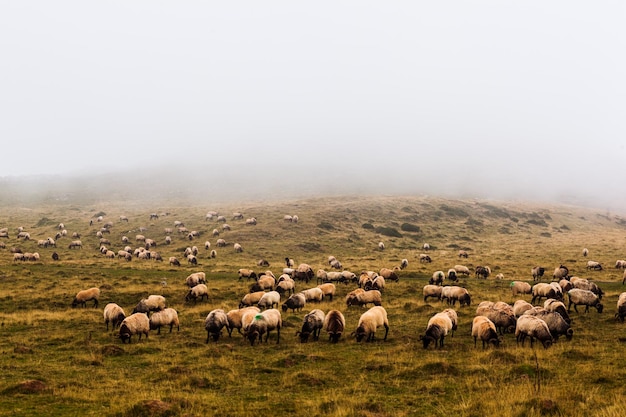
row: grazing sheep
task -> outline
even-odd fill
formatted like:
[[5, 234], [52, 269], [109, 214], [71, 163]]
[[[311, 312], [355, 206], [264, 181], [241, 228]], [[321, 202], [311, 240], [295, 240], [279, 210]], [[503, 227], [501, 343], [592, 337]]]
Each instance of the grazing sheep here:
[[457, 273], [455, 269], [449, 269], [447, 273], [447, 279], [453, 282], [456, 282], [458, 278], [457, 277]]
[[327, 298], [331, 301], [333, 300], [336, 290], [336, 288], [334, 284], [330, 283], [325, 283], [317, 286], [317, 288], [321, 289], [321, 290], [323, 294], [323, 298]]
[[513, 310], [515, 317], [519, 317], [527, 311], [533, 308], [534, 308], [534, 306], [528, 302], [524, 300], [516, 300], [513, 306]]
[[200, 301], [206, 298], [208, 300], [209, 297], [208, 292], [208, 287], [204, 284], [198, 284], [191, 288], [188, 292], [185, 298], [186, 302], [193, 300], [195, 305], [199, 297]]
[[510, 285], [511, 291], [512, 291], [512, 295], [515, 296], [519, 294], [531, 294], [532, 292], [532, 287], [528, 283], [520, 281], [512, 281]]
[[487, 279], [490, 274], [491, 274], [491, 270], [490, 267], [478, 266], [475, 269], [475, 274], [476, 278], [478, 278]]
[[212, 250], [210, 253], [210, 258], [215, 258], [217, 254], [216, 250]]
[[197, 260], [196, 256], [195, 256], [191, 254], [187, 255], [187, 260], [188, 264], [193, 265], [197, 265]]
[[299, 311], [304, 307], [306, 303], [306, 299], [305, 295], [301, 292], [292, 295], [282, 304], [282, 309], [285, 313], [288, 309], [292, 309], [292, 312]]
[[615, 266], [616, 269], [626, 269], [626, 260], [617, 260]]
[[624, 320], [624, 317], [626, 317], [626, 292], [623, 292], [619, 294], [619, 295], [617, 303], [617, 311], [615, 315], [615, 317], [619, 319], [623, 324]]
[[251, 218], [246, 219], [245, 224], [248, 225], [256, 225], [257, 223], [257, 219], [253, 217]]
[[350, 293], [346, 297], [346, 303], [349, 308], [351, 305], [366, 306], [371, 303], [375, 306], [381, 306], [382, 302], [382, 295], [380, 291], [376, 290], [365, 291], [361, 289], [357, 289]]
[[383, 340], [386, 341], [389, 329], [389, 325], [386, 310], [381, 306], [374, 306], [360, 316], [356, 330], [353, 334], [355, 337], [357, 342], [361, 342], [365, 338], [365, 342], [372, 342], [375, 337], [375, 333], [378, 327], [383, 326], [385, 327], [385, 335]]
[[125, 318], [120, 325], [119, 336], [123, 343], [131, 343], [131, 336], [138, 334], [139, 336], [140, 341], [143, 334], [148, 338], [150, 328], [150, 324], [149, 319], [146, 314], [140, 313], [134, 313]]
[[531, 273], [534, 281], [538, 280], [542, 278], [545, 272], [545, 268], [538, 266], [536, 266], [531, 269]]
[[94, 300], [94, 308], [98, 308], [98, 301], [100, 294], [100, 288], [95, 287], [85, 290], [79, 291], [74, 298], [72, 303], [72, 307], [76, 307], [80, 303], [82, 307], [86, 307], [86, 302]]
[[103, 312], [104, 322], [105, 322], [107, 331], [109, 330], [109, 323], [111, 323], [112, 329], [115, 330], [122, 322], [126, 317], [124, 311], [118, 304], [114, 303], [108, 303], [105, 307]]
[[541, 307], [534, 307], [534, 308], [525, 312], [528, 315], [533, 315], [542, 319], [547, 324], [553, 339], [556, 342], [561, 335], [565, 335], [567, 340], [571, 340], [573, 336], [573, 330], [570, 326], [559, 313], [549, 311]]
[[131, 314], [138, 313], [142, 313], [149, 314], [149, 312], [161, 311], [166, 308], [166, 300], [164, 296], [158, 295], [149, 295], [148, 297], [139, 301], [139, 302], [133, 310]]
[[233, 246], [234, 250], [236, 253], [240, 253], [243, 252], [243, 248], [239, 243], [235, 243]]
[[176, 257], [170, 257], [169, 260], [169, 264], [172, 266], [179, 266], [181, 265], [179, 261]]
[[269, 275], [263, 275], [258, 278], [256, 283], [251, 286], [250, 291], [251, 292], [270, 290], [274, 288], [276, 284], [276, 281], [274, 277]]
[[467, 251], [463, 250], [459, 250], [458, 255], [459, 258], [463, 258], [467, 259], [469, 255], [468, 255]]
[[338, 310], [332, 310], [327, 313], [325, 318], [323, 327], [325, 328], [329, 336], [329, 340], [333, 343], [337, 343], [339, 340], [345, 328], [345, 318], [343, 314]]
[[402, 270], [408, 267], [408, 258], [407, 260], [406, 258], [401, 260], [400, 269]]
[[424, 263], [430, 263], [432, 262], [432, 258], [427, 254], [419, 254], [419, 258], [418, 256], [419, 262]]
[[77, 248], [82, 249], [82, 242], [79, 240], [75, 240], [71, 242], [70, 243], [68, 246], [69, 249], [75, 249]]
[[571, 289], [575, 287], [574, 286], [569, 280], [565, 279], [561, 279], [559, 282], [559, 286], [560, 286], [563, 293], [565, 293]]
[[258, 302], [257, 305], [260, 309], [265, 309], [277, 307], [280, 302], [280, 294], [276, 291], [271, 291], [264, 293]]
[[295, 264], [295, 261], [293, 259], [286, 257], [285, 259], [285, 263], [287, 268], [294, 268]]
[[441, 300], [447, 300], [448, 304], [454, 306], [457, 300], [459, 302], [460, 306], [469, 305], [471, 304], [471, 297], [468, 291], [464, 288], [456, 286], [447, 286], [442, 288]]
[[227, 245], [225, 240], [220, 238], [221, 239], [217, 239], [216, 243], [217, 247], [226, 247], [226, 245]]
[[240, 309], [247, 306], [252, 306], [256, 305], [261, 298], [265, 293], [264, 291], [259, 291], [257, 292], [249, 293], [245, 295], [242, 299], [239, 304]]
[[279, 282], [276, 285], [275, 290], [280, 294], [285, 293], [289, 295], [295, 293], [295, 281], [285, 274], [284, 274], [279, 278]]
[[603, 290], [598, 287], [596, 283], [588, 280], [575, 277], [572, 277], [570, 282], [573, 288], [584, 289], [592, 292], [600, 298], [604, 295]]
[[358, 282], [358, 278], [357, 278], [356, 274], [350, 271], [345, 270], [341, 272], [341, 279], [338, 279], [341, 281], [347, 284], [347, 283], [352, 282]]
[[423, 293], [424, 301], [426, 301], [428, 297], [434, 297], [440, 300], [441, 298], [442, 289], [443, 287], [439, 285], [428, 284], [423, 287]]
[[521, 342], [523, 347], [526, 337], [530, 337], [531, 341], [531, 347], [532, 347], [535, 339], [539, 340], [546, 349], [552, 345], [553, 339], [548, 326], [545, 321], [538, 317], [526, 314], [524, 314], [518, 319], [515, 334], [517, 343]]
[[257, 266], [264, 267], [269, 267], [270, 265], [270, 264], [267, 260], [263, 259], [261, 259], [257, 261]]
[[[531, 304], [535, 304], [535, 302], [539, 302], [542, 298], [546, 298], [562, 299], [562, 294], [559, 290], [558, 293], [555, 287], [547, 283], [536, 283], [532, 288], [532, 295]], [[560, 285], [559, 288], [560, 291]]]
[[381, 250], [381, 251], [385, 249], [385, 246], [384, 241], [383, 243], [382, 241], [378, 243], [378, 249]]
[[597, 308], [598, 313], [602, 313], [603, 309], [603, 305], [601, 304], [600, 299], [597, 295], [590, 291], [581, 289], [575, 288], [567, 292], [569, 300], [567, 310], [569, 313], [572, 304], [573, 304], [578, 314], [577, 305], [585, 305], [585, 313], [588, 313], [590, 306]]
[[339, 270], [343, 268], [343, 266], [340, 261], [339, 261], [335, 259], [330, 264], [331, 268], [337, 269]]
[[583, 257], [587, 257], [589, 253], [588, 249], [587, 248], [583, 248], [582, 253]]
[[566, 280], [569, 275], [569, 270], [566, 266], [562, 265], [561, 265], [555, 269], [553, 273], [553, 279], [558, 280], [565, 278]]
[[453, 309], [449, 308], [442, 310], [442, 313], [444, 313], [448, 315], [452, 323], [452, 327], [451, 332], [452, 330], [452, 336], [454, 336], [454, 331], [458, 330], [457, 329], [458, 323], [458, 316], [457, 312]]
[[488, 317], [494, 324], [499, 333], [499, 334], [510, 333], [514, 333], [516, 325], [516, 317], [513, 308], [509, 305], [502, 302], [494, 303], [487, 301], [483, 301], [478, 306], [476, 310], [476, 315], [480, 315]]
[[440, 271], [435, 271], [432, 276], [429, 280], [429, 284], [434, 285], [442, 285], [445, 279], [445, 275], [442, 271], [438, 270]]
[[300, 331], [297, 331], [295, 335], [300, 336], [300, 342], [303, 343], [308, 342], [309, 337], [312, 333], [313, 337], [313, 340], [316, 341], [319, 339], [319, 335], [323, 327], [326, 314], [322, 310], [318, 309], [314, 309], [303, 317], [303, 323]]
[[455, 272], [456, 270], [457, 275], [463, 275], [468, 276], [470, 275], [470, 271], [469, 268], [463, 265], [455, 265], [454, 268]]
[[591, 260], [587, 262], [586, 269], [589, 270], [596, 270], [598, 271], [603, 269], [601, 264], [599, 262], [593, 261], [591, 261]]
[[268, 309], [256, 315], [248, 327], [246, 335], [252, 346], [258, 338], [260, 344], [264, 333], [266, 335], [265, 342], [266, 344], [268, 341], [270, 332], [275, 329], [277, 333], [277, 345], [280, 340], [280, 331], [282, 327], [282, 318], [279, 310], [275, 309]]
[[306, 282], [307, 284], [314, 277], [314, 273], [312, 267], [309, 265], [305, 263], [301, 263], [296, 269], [294, 272], [293, 276], [294, 280], [301, 280]]
[[435, 347], [443, 347], [444, 338], [452, 329], [453, 324], [448, 314], [441, 312], [435, 314], [429, 319], [425, 333], [420, 339], [423, 343], [424, 349], [428, 348], [429, 344], [433, 341]]
[[379, 276], [384, 278], [385, 280], [389, 280], [397, 282], [399, 281], [399, 278], [395, 271], [391, 269], [387, 268], [382, 268], [379, 272]]
[[377, 290], [381, 292], [383, 292], [385, 288], [385, 278], [379, 275], [378, 275], [364, 284], [364, 288], [366, 291]]
[[431, 249], [431, 245], [430, 247], [429, 243], [424, 243], [422, 247], [423, 249], [423, 250], [427, 251]]
[[568, 324], [571, 324], [571, 320], [568, 313], [564, 303], [561, 301], [554, 299], [547, 299], [544, 303], [544, 308], [548, 311], [555, 312], [559, 313]]
[[482, 340], [483, 349], [490, 343], [497, 347], [499, 346], [500, 340], [496, 331], [495, 325], [488, 317], [482, 316], [476, 316], [473, 320], [471, 330], [471, 336], [474, 337], [474, 346], [476, 347], [478, 337]]
[[199, 271], [201, 272], [196, 272], [191, 274], [187, 276], [185, 282], [188, 287], [192, 288], [199, 284], [206, 284], [206, 276], [205, 272]]
[[284, 215], [283, 218], [284, 221], [287, 222], [293, 222], [293, 216], [289, 215]]
[[313, 287], [315, 288], [312, 288], [301, 291], [304, 295], [307, 302], [312, 301], [316, 302], [320, 302], [324, 299], [324, 294], [321, 288], [317, 287]]
[[211, 336], [216, 343], [221, 335], [221, 331], [225, 326], [230, 335], [229, 326], [229, 321], [227, 315], [223, 309], [214, 309], [209, 313], [205, 319], [204, 324], [205, 329], [207, 332], [207, 338], [205, 343], [208, 343]]
[[160, 330], [162, 326], [170, 326], [170, 334], [175, 325], [180, 332], [180, 328], [178, 314], [176, 310], [172, 308], [166, 308], [156, 312], [150, 317], [149, 322], [150, 330], [157, 330], [157, 334], [160, 334]]
[[227, 330], [231, 338], [233, 329], [237, 329], [239, 333], [243, 335], [242, 329], [245, 331], [243, 320], [243, 316], [246, 314], [250, 314], [253, 316], [257, 314], [262, 310], [255, 306], [251, 306], [238, 309], [230, 310], [227, 314], [228, 325]]

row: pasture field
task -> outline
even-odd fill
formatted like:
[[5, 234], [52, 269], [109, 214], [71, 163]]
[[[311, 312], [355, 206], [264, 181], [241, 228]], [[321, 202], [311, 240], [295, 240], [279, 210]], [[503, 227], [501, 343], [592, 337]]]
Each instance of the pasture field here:
[[[171, 205], [132, 202], [73, 203], [67, 200], [40, 206], [0, 206], [0, 226], [10, 231], [0, 252], [0, 414], [16, 416], [197, 416], [204, 415], [237, 416], [281, 415], [304, 416], [544, 416], [625, 416], [626, 410], [625, 325], [615, 319], [617, 297], [623, 290], [622, 271], [614, 268], [616, 260], [626, 258], [626, 219], [616, 214], [579, 207], [474, 200], [464, 201], [422, 196], [312, 197], [295, 201], [210, 204], [171, 201]], [[358, 272], [397, 266], [404, 257], [410, 265], [399, 273], [400, 282], [388, 282], [382, 298], [391, 327], [386, 341], [381, 341], [384, 329], [373, 343], [358, 343], [350, 337], [364, 308], [346, 307], [344, 298], [357, 284], [337, 284], [336, 299], [306, 306], [303, 311], [282, 313], [284, 325], [277, 345], [275, 332], [266, 344], [251, 346], [235, 331], [230, 339], [224, 329], [220, 341], [205, 343], [204, 317], [214, 308], [235, 309], [253, 281], [238, 281], [238, 268], [282, 272], [285, 257], [329, 271], [327, 256], [334, 255], [348, 271]], [[574, 336], [570, 342], [562, 338], [550, 348], [518, 346], [513, 334], [505, 334], [500, 348], [475, 346], [469, 328], [479, 302], [487, 300], [512, 303], [520, 298], [530, 301], [530, 295], [512, 296], [508, 285], [513, 279], [532, 282], [531, 267], [545, 266], [547, 283], [557, 265], [566, 264], [573, 275], [595, 280], [604, 291], [604, 312], [572, 313]], [[458, 285], [466, 287], [472, 296], [472, 306], [458, 307], [459, 326], [454, 336], [447, 336], [443, 349], [423, 348], [419, 339], [431, 315], [448, 307], [436, 300], [423, 301], [422, 289], [435, 270], [447, 270], [457, 264], [490, 266], [493, 274], [487, 279], [461, 278]], [[151, 332], [149, 338], [123, 345], [114, 331], [106, 331], [101, 311], [108, 302], [116, 302], [129, 314], [138, 301], [150, 294], [162, 294], [179, 313], [181, 330]], [[330, 344], [323, 331], [320, 340], [301, 344], [295, 335], [305, 314], [313, 308], [338, 309], [345, 313], [347, 329], [338, 344]], [[99, 251], [98, 230], [108, 221], [114, 223], [106, 237], [115, 253], [124, 247], [120, 237], [127, 235], [134, 249], [136, 233], [154, 239], [164, 261], [107, 259]], [[211, 298], [194, 304], [185, 302], [187, 274], [205, 270]], [[70, 308], [77, 291], [95, 286], [101, 289], [99, 308]], [[201, 236], [190, 241], [185, 233], [171, 232], [172, 244], [165, 245], [165, 228], [174, 228], [174, 221], [183, 221], [188, 231], [197, 230]], [[57, 248], [38, 247], [37, 240], [54, 237], [61, 222], [70, 235], [57, 240]], [[12, 246], [40, 254], [40, 261], [13, 262]], [[199, 246], [198, 265], [188, 265], [182, 254], [186, 246]], [[222, 231], [222, 223], [204, 218], [211, 209], [224, 215], [232, 230]], [[83, 249], [68, 249], [73, 231], [80, 233]], [[427, 241], [432, 263], [419, 263], [418, 257]], [[218, 227], [228, 246], [217, 249], [213, 229]], [[603, 271], [587, 271], [586, 261], [595, 259], [605, 267]], [[16, 238], [19, 225], [31, 234], [28, 242]], [[208, 240], [218, 256], [211, 260], [203, 243]], [[168, 257], [178, 256], [182, 266], [170, 266]], [[256, 266], [261, 257], [271, 262], [269, 269]], [[299, 223], [284, 222], [285, 215], [298, 215]], [[461, 248], [470, 254], [467, 260], [456, 256]], [[235, 241], [243, 245], [243, 253], [233, 251]], [[316, 286], [298, 281], [297, 290]], [[249, 217], [257, 218], [257, 226], [244, 224]], [[232, 219], [232, 212], [242, 212], [245, 219]], [[589, 248], [589, 257], [582, 257], [582, 248]], [[50, 259], [55, 250], [61, 259]], [[504, 280], [493, 279], [500, 272]]]

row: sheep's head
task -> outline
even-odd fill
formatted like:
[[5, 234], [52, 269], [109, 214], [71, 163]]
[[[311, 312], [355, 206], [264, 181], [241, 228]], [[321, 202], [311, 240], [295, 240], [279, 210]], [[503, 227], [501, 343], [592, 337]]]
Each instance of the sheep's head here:
[[435, 339], [429, 336], [425, 335], [424, 336], [420, 336], [419, 341], [420, 339], [423, 343], [423, 348], [426, 349], [427, 349], [432, 340], [433, 342], [434, 340]]
[[126, 343], [126, 341], [127, 339], [130, 344], [131, 332], [129, 328], [128, 328], [126, 324], [122, 324], [121, 328], [120, 326], [120, 331], [119, 336], [122, 341], [122, 343]]
[[603, 308], [604, 308], [602, 303], [598, 303], [596, 304], [596, 308], [598, 312], [598, 313], [602, 313], [603, 312]]
[[78, 299], [75, 297], [72, 302], [71, 306], [73, 307], [71, 308], [75, 308], [78, 304]]
[[342, 333], [340, 332], [332, 332], [330, 333], [329, 334], [329, 340], [333, 343], [338, 343]]
[[566, 332], [566, 338], [567, 340], [571, 340], [573, 336], [573, 330], [572, 328], [568, 328]]

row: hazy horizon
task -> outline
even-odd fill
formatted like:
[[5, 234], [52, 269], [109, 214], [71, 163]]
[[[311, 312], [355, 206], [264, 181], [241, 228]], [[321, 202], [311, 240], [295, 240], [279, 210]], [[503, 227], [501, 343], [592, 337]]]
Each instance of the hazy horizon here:
[[[95, 187], [107, 176], [132, 193], [138, 176], [158, 193], [219, 193], [243, 196], [365, 193], [418, 194], [565, 202], [626, 211], [626, 197], [621, 197], [622, 163], [626, 158], [625, 137], [626, 58], [621, 53], [626, 42], [625, 5], [619, 2], [458, 2], [317, 2], [311, 5], [288, 2], [257, 3], [253, 2], [161, 4], [145, 1], [99, 4], [72, 1], [50, 2], [8, 2], [0, 5], [0, 50], [3, 55], [0, 135], [6, 151], [0, 173], [4, 182], [40, 176], [57, 180], [61, 189], [77, 183]], [[28, 182], [35, 188], [21, 192], [36, 193], [37, 180]]]

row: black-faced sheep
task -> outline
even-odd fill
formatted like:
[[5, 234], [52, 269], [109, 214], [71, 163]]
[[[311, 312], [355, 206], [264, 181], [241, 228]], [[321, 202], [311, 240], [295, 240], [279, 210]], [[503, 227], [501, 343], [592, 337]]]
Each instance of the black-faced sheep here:
[[429, 284], [434, 285], [442, 285], [445, 279], [445, 275], [444, 272], [439, 270], [440, 271], [435, 271], [432, 276], [429, 280]]
[[323, 298], [326, 299], [326, 298], [330, 301], [332, 301], [334, 297], [336, 290], [336, 288], [334, 284], [330, 283], [325, 283], [317, 286], [317, 288], [320, 288], [323, 294]]
[[192, 274], [188, 275], [185, 281], [186, 285], [190, 288], [192, 288], [198, 285], [199, 284], [206, 284], [206, 276], [205, 272], [199, 271], [201, 272], [190, 273]]
[[226, 314], [228, 322], [227, 330], [231, 338], [233, 329], [237, 329], [239, 333], [243, 335], [242, 328], [245, 332], [243, 317], [246, 314], [254, 316], [262, 311], [257, 307], [253, 306], [237, 309], [231, 310]]
[[238, 270], [238, 277], [240, 281], [244, 278], [249, 279], [257, 279], [257, 275], [253, 270], [244, 268], [242, 268]]
[[131, 314], [138, 313], [142, 313], [149, 314], [149, 312], [161, 311], [166, 308], [166, 300], [164, 296], [158, 295], [149, 295], [147, 298], [140, 300], [133, 310]]
[[314, 278], [314, 274], [313, 270], [311, 266], [305, 263], [301, 263], [296, 269], [294, 272], [293, 276], [294, 280], [297, 280], [304, 281], [307, 283], [312, 279]]
[[564, 335], [567, 340], [571, 340], [573, 336], [573, 330], [570, 326], [560, 314], [556, 312], [549, 311], [541, 307], [534, 307], [534, 308], [525, 312], [524, 314], [533, 315], [542, 319], [547, 324], [554, 341], [558, 340], [559, 336]]
[[587, 248], [583, 248], [582, 253], [583, 257], [587, 257], [589, 253], [588, 249]]
[[295, 293], [295, 282], [292, 278], [285, 274], [284, 274], [279, 277], [279, 281], [276, 285], [275, 290], [281, 294], [285, 293], [289, 295]]
[[568, 292], [568, 304], [567, 311], [569, 312], [572, 305], [573, 304], [576, 312], [578, 313], [577, 306], [580, 305], [585, 305], [585, 313], [588, 313], [590, 306], [597, 308], [598, 313], [602, 313], [603, 309], [603, 305], [601, 304], [600, 299], [597, 295], [590, 291], [574, 288]]
[[[547, 283], [536, 283], [532, 288], [532, 295], [531, 304], [535, 304], [535, 302], [539, 302], [543, 298], [547, 298], [562, 299], [562, 293], [558, 292], [555, 287]], [[560, 285], [559, 288], [560, 291]]]
[[162, 326], [170, 326], [170, 334], [175, 325], [180, 332], [180, 324], [177, 311], [172, 308], [166, 308], [156, 312], [149, 318], [149, 322], [150, 330], [157, 330], [157, 334], [160, 334], [160, 330]]
[[276, 330], [277, 334], [277, 345], [280, 340], [280, 331], [282, 327], [282, 318], [279, 310], [275, 309], [268, 309], [254, 316], [253, 320], [248, 327], [246, 335], [252, 346], [258, 338], [259, 343], [261, 343], [263, 334], [266, 334], [265, 343], [268, 343], [269, 335], [272, 330]]
[[382, 339], [386, 341], [389, 329], [389, 325], [386, 310], [381, 306], [374, 306], [360, 316], [356, 330], [353, 334], [357, 342], [361, 342], [364, 338], [366, 342], [372, 342], [375, 337], [375, 333], [378, 327], [384, 326], [385, 330], [385, 337]]
[[216, 343], [221, 335], [221, 331], [225, 326], [230, 336], [229, 321], [227, 315], [223, 309], [214, 309], [209, 313], [205, 319], [204, 324], [205, 329], [207, 332], [207, 338], [205, 343], [208, 343], [211, 336]]
[[340, 311], [336, 310], [330, 310], [326, 316], [324, 322], [324, 326], [329, 336], [329, 340], [333, 343], [337, 343], [339, 340], [345, 328], [345, 317]]
[[497, 347], [499, 346], [500, 340], [496, 331], [496, 328], [494, 324], [488, 317], [484, 316], [476, 316], [473, 320], [471, 330], [471, 335], [474, 339], [474, 346], [476, 347], [478, 337], [482, 342], [483, 349], [490, 343]]
[[467, 259], [468, 257], [469, 256], [467, 251], [463, 250], [459, 250], [458, 255], [459, 258], [463, 258]]
[[280, 302], [280, 294], [276, 291], [270, 291], [263, 294], [263, 295], [258, 302], [257, 305], [260, 309], [265, 309], [277, 307]]
[[544, 308], [549, 311], [559, 313], [568, 324], [570, 324], [571, 320], [568, 313], [564, 303], [561, 301], [554, 299], [547, 299], [544, 303]]
[[276, 286], [276, 281], [274, 277], [269, 275], [260, 275], [257, 280], [250, 288], [250, 292], [255, 292], [260, 291], [271, 290]]
[[385, 249], [385, 246], [384, 241], [383, 243], [382, 241], [378, 243], [378, 249], [381, 250], [381, 251]]
[[193, 300], [195, 304], [198, 300], [203, 301], [204, 299], [208, 300], [209, 296], [208, 291], [208, 287], [204, 284], [199, 284], [189, 289], [188, 293], [186, 294], [185, 299], [188, 302]]
[[357, 289], [349, 293], [346, 297], [346, 303], [349, 308], [351, 305], [366, 306], [369, 304], [374, 304], [374, 306], [381, 306], [382, 302], [382, 296], [381, 292], [377, 290], [365, 291], [361, 289]]
[[428, 301], [427, 300], [428, 297], [432, 297], [436, 298], [440, 300], [441, 298], [442, 289], [443, 287], [439, 285], [428, 284], [423, 287], [423, 293], [424, 301]]
[[626, 269], [626, 260], [617, 260], [615, 266], [616, 269]]
[[626, 292], [623, 292], [619, 294], [617, 304], [617, 311], [615, 315], [615, 318], [619, 319], [623, 324], [624, 320], [624, 317], [626, 317]]
[[400, 269], [402, 270], [408, 267], [408, 259], [403, 259], [401, 260]]
[[562, 265], [561, 265], [555, 269], [553, 273], [553, 279], [557, 280], [558, 281], [563, 278], [567, 279], [569, 276], [569, 270], [566, 266]]
[[258, 291], [256, 292], [245, 294], [239, 304], [240, 309], [247, 306], [252, 306], [256, 305], [261, 298], [265, 293], [264, 291]]
[[538, 266], [536, 266], [531, 269], [531, 273], [534, 281], [538, 280], [542, 278], [545, 272], [545, 268]]
[[285, 264], [287, 268], [294, 268], [295, 266], [295, 261], [293, 259], [286, 257], [285, 258]]
[[552, 345], [553, 339], [548, 326], [546, 322], [540, 318], [532, 315], [524, 314], [518, 319], [515, 333], [517, 344], [521, 342], [523, 347], [526, 337], [530, 337], [531, 341], [531, 347], [532, 347], [535, 339], [539, 340], [546, 349]]
[[324, 322], [325, 318], [325, 313], [319, 309], [315, 309], [305, 315], [303, 319], [303, 323], [300, 331], [296, 332], [296, 336], [300, 335], [300, 342], [303, 343], [308, 342], [310, 335], [313, 335], [313, 340], [316, 341], [319, 339], [319, 335], [323, 327]]
[[451, 268], [451, 269], [448, 270], [447, 275], [447, 279], [453, 282], [456, 282], [458, 278], [457, 279], [457, 274], [456, 270]]
[[599, 262], [590, 260], [590, 261], [587, 262], [586, 269], [589, 270], [595, 270], [599, 271], [603, 269], [601, 264]]
[[519, 294], [531, 294], [532, 292], [532, 287], [528, 283], [521, 281], [512, 281], [510, 285], [511, 291], [512, 291], [512, 295], [515, 296]]
[[424, 350], [428, 347], [432, 341], [435, 347], [443, 347], [444, 338], [452, 329], [453, 324], [448, 314], [441, 312], [435, 314], [429, 319], [425, 333], [420, 339], [423, 343]]
[[518, 317], [525, 313], [528, 310], [532, 309], [534, 306], [528, 302], [524, 300], [516, 300], [513, 306], [513, 310], [515, 317]]
[[324, 294], [321, 288], [316, 287], [312, 288], [306, 289], [300, 292], [304, 295], [307, 302], [313, 301], [314, 302], [320, 302], [324, 299]]
[[418, 256], [419, 262], [424, 263], [430, 263], [432, 262], [432, 258], [427, 254], [419, 254], [419, 258]]
[[234, 250], [236, 253], [240, 253], [243, 252], [243, 248], [240, 243], [235, 243], [233, 246]]
[[383, 292], [385, 288], [386, 284], [385, 278], [382, 276], [378, 275], [364, 284], [364, 288], [366, 291], [377, 290], [381, 292]]
[[455, 269], [457, 275], [463, 275], [468, 276], [470, 275], [470, 271], [469, 268], [463, 265], [455, 265], [454, 267], [454, 271]]
[[89, 289], [80, 291], [77, 293], [72, 302], [72, 307], [75, 307], [80, 304], [82, 307], [86, 307], [86, 303], [93, 300], [94, 304], [94, 308], [98, 308], [98, 302], [100, 294], [100, 288], [94, 287]]
[[302, 310], [306, 303], [306, 298], [303, 293], [299, 292], [292, 295], [282, 304], [282, 309], [285, 313], [289, 308], [293, 312]]
[[179, 260], [175, 257], [170, 257], [169, 260], [169, 264], [172, 266], [179, 266], [181, 265]]
[[118, 304], [114, 303], [108, 303], [105, 307], [103, 312], [104, 322], [105, 322], [107, 331], [109, 330], [109, 323], [111, 323], [112, 329], [115, 330], [122, 322], [126, 317], [124, 311]]
[[469, 305], [471, 304], [471, 297], [468, 291], [464, 288], [456, 286], [447, 286], [442, 288], [441, 300], [447, 300], [448, 304], [454, 306], [457, 301], [459, 302], [460, 306]]
[[478, 306], [476, 310], [476, 315], [480, 315], [488, 317], [494, 324], [499, 333], [499, 334], [508, 333], [514, 333], [517, 320], [513, 308], [509, 305], [502, 302], [495, 303], [487, 301], [483, 301]]
[[120, 325], [119, 336], [123, 343], [131, 343], [131, 336], [138, 334], [139, 336], [140, 341], [143, 334], [148, 338], [150, 328], [150, 324], [149, 319], [146, 314], [140, 313], [135, 313], [130, 316], [125, 318]]
[[480, 278], [484, 279], [488, 278], [491, 273], [491, 269], [487, 266], [488, 267], [482, 266], [477, 266], [475, 269], [475, 274], [476, 278]]
[[380, 276], [386, 279], [384, 280], [389, 280], [397, 282], [399, 281], [399, 278], [395, 271], [389, 268], [382, 268], [379, 272], [379, 276]]

